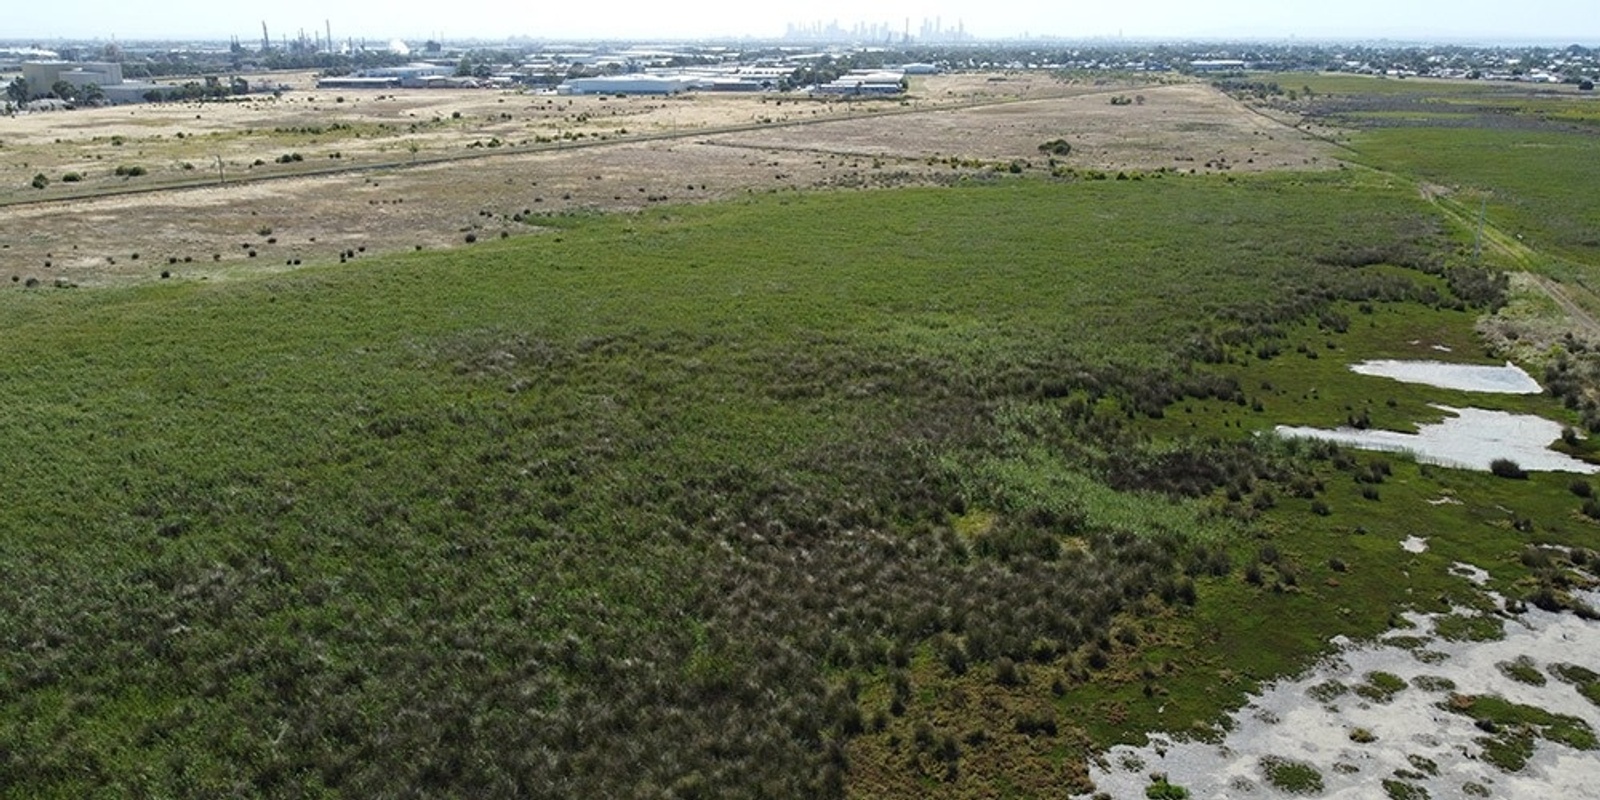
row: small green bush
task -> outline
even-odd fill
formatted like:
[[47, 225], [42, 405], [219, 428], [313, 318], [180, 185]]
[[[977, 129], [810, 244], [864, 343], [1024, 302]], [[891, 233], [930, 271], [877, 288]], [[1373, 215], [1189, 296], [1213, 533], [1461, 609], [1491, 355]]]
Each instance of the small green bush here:
[[1386, 779], [1381, 782], [1387, 797], [1393, 800], [1426, 800], [1429, 796], [1426, 790], [1421, 787], [1398, 780]]
[[1498, 458], [1491, 461], [1490, 466], [1491, 473], [1499, 477], [1511, 479], [1525, 480], [1528, 476], [1526, 471], [1521, 468], [1517, 462], [1507, 458]]
[[1408, 684], [1402, 679], [1391, 673], [1376, 671], [1366, 674], [1366, 683], [1356, 687], [1355, 692], [1360, 696], [1370, 701], [1381, 703], [1388, 703], [1394, 695], [1407, 688]]
[[1261, 759], [1261, 767], [1268, 783], [1281, 791], [1291, 794], [1312, 795], [1322, 794], [1324, 787], [1324, 782], [1320, 771], [1310, 764], [1276, 756], [1266, 756]]
[[1509, 678], [1520, 683], [1535, 686], [1544, 686], [1548, 681], [1531, 657], [1524, 655], [1510, 662], [1501, 662], [1496, 665], [1498, 670]]
[[1069, 156], [1072, 150], [1072, 145], [1064, 139], [1058, 138], [1041, 144], [1038, 148], [1041, 153], [1057, 156]]
[[1315, 685], [1307, 689], [1307, 694], [1316, 701], [1323, 703], [1328, 703], [1347, 693], [1349, 689], [1342, 683], [1334, 679], [1329, 680]]
[[1600, 520], [1600, 503], [1593, 499], [1590, 499], [1585, 502], [1581, 508], [1581, 512], [1588, 518], [1596, 520]]
[[1189, 790], [1179, 785], [1171, 784], [1165, 776], [1156, 776], [1153, 783], [1145, 789], [1145, 797], [1154, 800], [1184, 800], [1190, 796]]

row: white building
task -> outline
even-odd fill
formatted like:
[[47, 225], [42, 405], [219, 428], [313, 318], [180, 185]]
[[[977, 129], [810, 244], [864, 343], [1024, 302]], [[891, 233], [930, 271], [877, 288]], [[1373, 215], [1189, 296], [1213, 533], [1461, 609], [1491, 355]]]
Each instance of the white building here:
[[91, 84], [101, 88], [105, 102], [116, 104], [144, 102], [146, 94], [153, 90], [160, 91], [172, 88], [153, 83], [125, 81], [123, 77], [122, 65], [114, 62], [92, 62], [78, 63], [50, 60], [23, 62], [23, 75], [31, 92], [37, 95], [51, 92], [57, 82], [65, 82], [80, 90]]
[[1196, 72], [1218, 72], [1241, 71], [1247, 69], [1247, 63], [1241, 60], [1223, 59], [1210, 59], [1208, 60], [1197, 60], [1190, 62], [1190, 68]]
[[830, 83], [815, 87], [816, 93], [850, 96], [885, 96], [901, 94], [905, 89], [903, 72], [895, 71], [856, 70]]
[[92, 62], [77, 64], [65, 61], [51, 60], [47, 61], [25, 61], [22, 65], [23, 76], [32, 92], [39, 94], [48, 93], [58, 81], [65, 81], [77, 88], [92, 84], [104, 87], [117, 85], [123, 82], [121, 64], [108, 62]]
[[570, 79], [561, 84], [557, 89], [559, 94], [585, 95], [590, 94], [674, 94], [700, 88], [705, 79], [691, 76], [664, 76], [639, 73], [626, 75]]

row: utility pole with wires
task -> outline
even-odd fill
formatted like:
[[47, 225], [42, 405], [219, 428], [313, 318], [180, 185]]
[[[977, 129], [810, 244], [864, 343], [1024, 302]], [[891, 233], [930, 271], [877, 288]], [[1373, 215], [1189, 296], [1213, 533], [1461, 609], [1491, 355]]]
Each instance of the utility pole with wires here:
[[1481, 200], [1480, 211], [1475, 237], [1474, 250], [1474, 264], [1477, 265], [1481, 264], [1482, 241], [1486, 217], [1487, 197], [1486, 193]]

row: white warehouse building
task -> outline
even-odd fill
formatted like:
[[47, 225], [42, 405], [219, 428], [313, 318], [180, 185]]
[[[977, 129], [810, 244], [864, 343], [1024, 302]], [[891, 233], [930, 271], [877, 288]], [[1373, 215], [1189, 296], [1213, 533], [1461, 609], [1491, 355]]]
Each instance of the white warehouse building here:
[[626, 75], [569, 79], [556, 88], [559, 94], [587, 95], [596, 94], [674, 94], [699, 88], [708, 83], [704, 78], [689, 76], [663, 76], [647, 74], [630, 74]]
[[47, 93], [59, 81], [64, 81], [80, 89], [89, 84], [94, 84], [103, 87], [119, 85], [124, 81], [121, 64], [109, 62], [91, 62], [78, 64], [64, 61], [27, 61], [22, 64], [23, 76], [34, 93]]

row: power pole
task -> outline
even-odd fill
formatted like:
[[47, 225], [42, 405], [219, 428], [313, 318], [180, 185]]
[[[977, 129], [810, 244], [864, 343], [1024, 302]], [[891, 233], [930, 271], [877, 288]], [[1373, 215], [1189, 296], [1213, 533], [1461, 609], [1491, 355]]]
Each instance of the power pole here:
[[1481, 255], [1483, 234], [1486, 216], [1487, 195], [1485, 194], [1482, 199], [1480, 208], [1480, 212], [1475, 236], [1474, 253], [1474, 261], [1475, 265], [1481, 263]]

